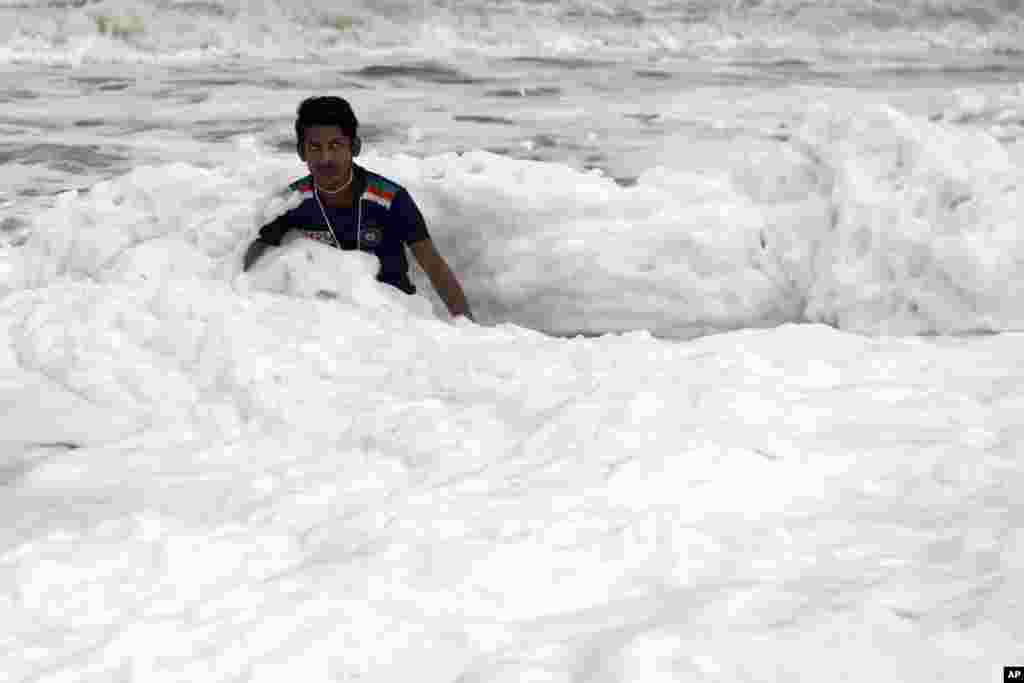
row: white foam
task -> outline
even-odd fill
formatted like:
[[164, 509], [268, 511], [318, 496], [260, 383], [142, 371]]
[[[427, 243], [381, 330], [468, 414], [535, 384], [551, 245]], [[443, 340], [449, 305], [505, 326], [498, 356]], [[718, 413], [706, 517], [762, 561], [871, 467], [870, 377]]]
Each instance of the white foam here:
[[[888, 107], [840, 113], [824, 106], [813, 110], [793, 141], [731, 140], [729, 156], [704, 166], [723, 147], [694, 148], [696, 171], [651, 168], [631, 187], [621, 187], [599, 173], [581, 173], [564, 165], [516, 160], [480, 151], [420, 159], [404, 156], [369, 160], [410, 187], [435, 229], [435, 239], [455, 265], [482, 320], [509, 321], [550, 332], [568, 333], [644, 329], [663, 335], [688, 337], [702, 332], [804, 320], [823, 321], [868, 334], [1019, 330], [1023, 323], [1014, 284], [1022, 282], [1019, 219], [1021, 169], [986, 132], [910, 117]], [[40, 286], [62, 276], [109, 279], [121, 273], [154, 269], [157, 283], [173, 267], [189, 275], [225, 277], [247, 234], [284, 206], [263, 200], [248, 182], [285, 182], [277, 161], [263, 167], [251, 156], [219, 171], [200, 170], [185, 164], [140, 168], [121, 179], [96, 185], [85, 195], [66, 193], [56, 207], [37, 216], [26, 248], [5, 252], [9, 287]], [[354, 290], [365, 273], [339, 268], [334, 253], [320, 253], [307, 245], [262, 277], [262, 288], [302, 296]], [[162, 264], [124, 260], [134, 247], [164, 236], [180, 247], [156, 249]], [[443, 311], [429, 283], [413, 268], [421, 289]], [[169, 258], [179, 248], [196, 252], [197, 262], [185, 254]], [[240, 155], [260, 154], [243, 146]]]
[[814, 113], [803, 133], [836, 172], [832, 193], [835, 215], [833, 230], [818, 252], [815, 269], [818, 277], [810, 292], [807, 316], [867, 332], [907, 333], [1018, 329], [1024, 326], [1019, 300], [1024, 273], [1021, 269], [1020, 208], [1024, 194], [1021, 172], [997, 141], [985, 133], [915, 120], [892, 109], [881, 108], [838, 115], [826, 110]]
[[[0, 536], [0, 668], [14, 680], [269, 681], [288, 675], [308, 681], [504, 681], [766, 679], [992, 678], [1021, 651], [1018, 508], [1024, 347], [1008, 292], [1019, 279], [1019, 197], [1001, 191], [1021, 170], [986, 131], [867, 107], [812, 110], [793, 142], [742, 136], [647, 170], [632, 188], [561, 164], [512, 160], [484, 152], [426, 157], [365, 155], [361, 161], [407, 185], [427, 216], [434, 241], [460, 279], [482, 325], [450, 321], [414, 264], [420, 294], [410, 298], [374, 281], [374, 259], [298, 239], [269, 252], [249, 273], [240, 273], [241, 255], [260, 224], [285, 206], [269, 197], [304, 169], [246, 142], [204, 167], [162, 162], [61, 197], [34, 216], [26, 245], [0, 250], [0, 484], [6, 521]], [[800, 319], [806, 301], [811, 311], [864, 334], [806, 322], [666, 342], [647, 330], [679, 334]], [[911, 314], [893, 302], [942, 290], [956, 274], [959, 298]], [[978, 338], [887, 337], [893, 329], [952, 331], [982, 324], [999, 333]], [[647, 328], [593, 338], [555, 339], [523, 325], [555, 331]], [[867, 226], [879, 240], [860, 250], [857, 233]]]

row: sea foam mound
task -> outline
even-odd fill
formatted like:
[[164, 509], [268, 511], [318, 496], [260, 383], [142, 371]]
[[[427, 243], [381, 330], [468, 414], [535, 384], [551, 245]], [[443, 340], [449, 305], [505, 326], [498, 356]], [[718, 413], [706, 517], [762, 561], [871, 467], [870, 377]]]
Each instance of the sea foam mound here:
[[396, 173], [406, 176], [446, 230], [446, 248], [456, 256], [479, 308], [488, 316], [562, 334], [647, 329], [660, 336], [691, 336], [709, 331], [801, 321], [823, 322], [867, 334], [993, 332], [1024, 328], [1021, 210], [1024, 173], [998, 141], [981, 128], [911, 117], [891, 108], [870, 106], [843, 112], [822, 106], [808, 112], [803, 126], [787, 141], [749, 137], [689, 150], [691, 168], [654, 168], [641, 175], [636, 186], [621, 188], [599, 174], [582, 174], [562, 166], [517, 161], [480, 152], [419, 162], [394, 159]]
[[[996, 332], [1023, 328], [1024, 234], [1021, 230], [1022, 172], [996, 140], [979, 128], [913, 118], [885, 106], [841, 112], [822, 107], [810, 110], [791, 140], [740, 138], [698, 154], [691, 168], [651, 168], [631, 187], [621, 187], [599, 172], [583, 173], [563, 165], [512, 159], [481, 151], [420, 159], [408, 156], [368, 158], [367, 165], [403, 182], [421, 204], [438, 246], [460, 278], [481, 322], [507, 322], [561, 335], [643, 330], [665, 337], [690, 337], [710, 332], [791, 322], [822, 322], [866, 334]], [[301, 171], [246, 146], [246, 162], [212, 171], [183, 164], [143, 168], [82, 193], [64, 194], [56, 207], [37, 216], [27, 245], [0, 253], [5, 292], [44, 287], [65, 278], [130, 288], [134, 297], [183, 278], [231, 289], [237, 297], [253, 289], [384, 307], [401, 315], [430, 316], [423, 298], [444, 318], [444, 308], [415, 263], [410, 270], [421, 296], [397, 297], [371, 280], [372, 258], [323, 251], [301, 241], [272, 252], [261, 266], [238, 281], [240, 254], [258, 226], [286, 207], [266, 198]]]
[[808, 293], [807, 317], [861, 332], [911, 334], [1024, 329], [1024, 245], [1021, 210], [1024, 205], [1024, 175], [996, 140], [981, 130], [958, 128], [916, 120], [888, 108], [870, 108], [840, 116], [826, 109], [812, 111], [802, 135], [835, 175], [831, 191], [832, 219], [815, 257], [815, 280]]
[[[2, 251], [6, 293], [0, 311], [4, 324], [4, 374], [22, 382], [21, 396], [36, 396], [35, 410], [63, 415], [44, 438], [35, 436], [29, 418], [23, 441], [89, 443], [152, 428], [161, 433], [201, 434], [231, 432], [259, 400], [248, 398], [251, 377], [265, 377], [259, 358], [280, 360], [280, 367], [320, 362], [320, 353], [331, 354], [331, 344], [347, 344], [345, 331], [365, 329], [382, 316], [399, 330], [413, 320], [441, 325], [425, 299], [403, 295], [376, 281], [372, 255], [340, 253], [302, 240], [275, 250], [249, 274], [240, 274], [240, 254], [273, 200], [247, 186], [260, 180], [178, 165], [140, 168], [117, 180], [98, 184], [85, 193], [65, 193], [54, 208], [38, 216], [27, 245]], [[96, 426], [97, 413], [112, 416]]]

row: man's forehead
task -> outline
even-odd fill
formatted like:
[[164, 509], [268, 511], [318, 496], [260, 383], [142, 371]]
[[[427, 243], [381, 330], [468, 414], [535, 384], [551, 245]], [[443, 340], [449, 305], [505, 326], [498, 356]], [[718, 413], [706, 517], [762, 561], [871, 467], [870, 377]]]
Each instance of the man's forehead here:
[[348, 137], [339, 126], [311, 126], [306, 131], [306, 138], [310, 140], [324, 141], [338, 139], [347, 141]]

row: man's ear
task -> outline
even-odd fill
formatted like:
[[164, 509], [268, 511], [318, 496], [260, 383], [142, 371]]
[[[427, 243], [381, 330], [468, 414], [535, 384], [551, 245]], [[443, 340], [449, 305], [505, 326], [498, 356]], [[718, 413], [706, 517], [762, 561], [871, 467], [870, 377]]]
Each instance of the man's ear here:
[[304, 148], [302, 142], [298, 142], [296, 148], [297, 153], [301, 161], [305, 161], [305, 157]]

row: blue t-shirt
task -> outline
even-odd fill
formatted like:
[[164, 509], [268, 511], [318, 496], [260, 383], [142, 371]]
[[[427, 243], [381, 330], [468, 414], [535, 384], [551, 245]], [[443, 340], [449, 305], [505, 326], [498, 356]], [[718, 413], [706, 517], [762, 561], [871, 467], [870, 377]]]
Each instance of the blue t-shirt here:
[[[377, 280], [391, 285], [409, 294], [417, 291], [408, 276], [409, 264], [404, 247], [430, 237], [423, 217], [408, 191], [393, 181], [353, 165], [356, 202], [352, 208], [332, 208], [317, 201], [316, 191], [311, 175], [290, 184], [288, 191], [299, 193], [302, 198], [300, 204], [260, 229], [260, 241], [277, 246], [288, 231], [295, 230], [308, 238], [318, 240], [345, 250], [359, 249], [376, 254], [380, 264]], [[330, 227], [324, 222], [324, 213], [330, 223]]]

